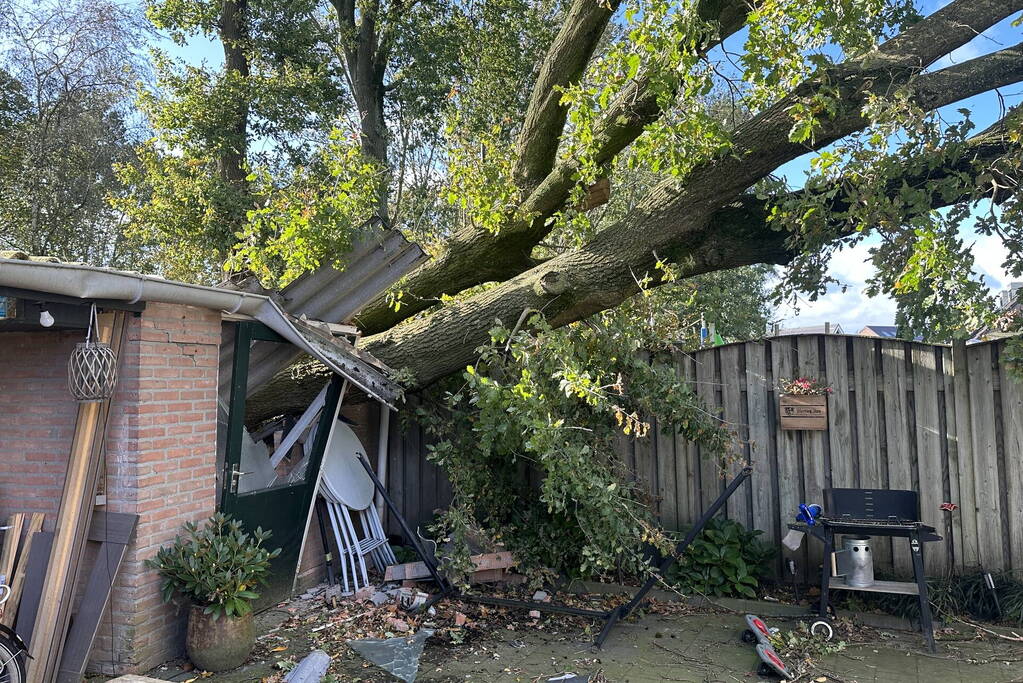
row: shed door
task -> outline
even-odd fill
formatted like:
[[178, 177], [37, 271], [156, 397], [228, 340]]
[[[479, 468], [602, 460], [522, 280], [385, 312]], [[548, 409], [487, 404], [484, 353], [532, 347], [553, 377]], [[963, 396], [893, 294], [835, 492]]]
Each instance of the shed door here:
[[267, 584], [256, 591], [262, 596], [254, 604], [255, 610], [265, 609], [291, 596], [310, 508], [314, 498], [321, 461], [337, 411], [342, 391], [342, 380], [335, 376], [327, 388], [323, 407], [317, 419], [313, 420], [297, 446], [275, 466], [270, 462], [277, 442], [287, 433], [280, 429], [257, 440], [260, 434], [250, 435], [245, 428], [245, 394], [250, 358], [250, 349], [254, 341], [288, 343], [260, 323], [238, 323], [235, 336], [235, 346], [220, 505], [221, 511], [242, 521], [247, 532], [260, 528], [273, 532], [266, 545], [270, 550], [280, 547], [283, 552], [273, 560]]

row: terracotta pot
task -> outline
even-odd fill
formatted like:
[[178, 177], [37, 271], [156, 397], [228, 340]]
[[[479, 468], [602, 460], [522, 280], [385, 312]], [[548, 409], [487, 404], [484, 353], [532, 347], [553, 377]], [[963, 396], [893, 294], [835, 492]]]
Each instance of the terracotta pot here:
[[189, 614], [186, 638], [186, 649], [188, 657], [198, 669], [214, 672], [228, 670], [236, 668], [245, 662], [252, 650], [255, 642], [255, 634], [253, 616], [251, 612], [243, 617], [230, 617], [222, 616], [218, 619], [214, 620], [212, 615], [203, 614], [203, 607], [192, 605]]

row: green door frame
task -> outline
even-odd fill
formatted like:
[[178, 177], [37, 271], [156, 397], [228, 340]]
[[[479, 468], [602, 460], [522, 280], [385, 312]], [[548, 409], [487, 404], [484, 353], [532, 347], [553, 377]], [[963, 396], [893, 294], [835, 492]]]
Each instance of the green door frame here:
[[260, 322], [241, 322], [236, 324], [235, 344], [230, 393], [228, 428], [222, 477], [223, 484], [219, 506], [221, 511], [238, 519], [250, 530], [261, 527], [274, 533], [269, 542], [269, 548], [282, 547], [282, 553], [272, 561], [268, 584], [260, 592], [262, 597], [253, 605], [257, 609], [263, 609], [291, 596], [311, 506], [314, 501], [321, 463], [341, 398], [344, 381], [338, 375], [333, 376], [326, 393], [303, 483], [238, 494], [242, 444], [245, 436], [244, 421], [251, 344], [253, 340], [283, 343], [290, 343]]

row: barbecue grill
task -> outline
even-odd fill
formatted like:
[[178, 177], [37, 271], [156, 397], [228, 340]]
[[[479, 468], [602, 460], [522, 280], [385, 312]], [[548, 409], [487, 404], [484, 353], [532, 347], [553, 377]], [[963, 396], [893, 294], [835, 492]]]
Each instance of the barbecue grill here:
[[[804, 524], [790, 524], [789, 528], [808, 533], [824, 543], [824, 560], [821, 577], [820, 618], [828, 618], [829, 591], [838, 589], [918, 595], [921, 628], [930, 651], [935, 651], [933, 628], [923, 564], [923, 544], [942, 540], [933, 527], [923, 524], [919, 518], [919, 497], [917, 492], [908, 490], [833, 488], [824, 490], [823, 512], [813, 525]], [[846, 535], [902, 537], [909, 539], [915, 582], [877, 581], [869, 587], [855, 587], [847, 585], [844, 580], [833, 576], [831, 558], [834, 551], [836, 534]]]

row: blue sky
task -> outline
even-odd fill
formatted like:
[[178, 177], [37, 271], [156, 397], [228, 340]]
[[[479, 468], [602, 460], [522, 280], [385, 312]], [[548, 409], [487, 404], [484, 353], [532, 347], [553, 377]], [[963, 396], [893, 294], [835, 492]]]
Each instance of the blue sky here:
[[[787, 306], [777, 311], [776, 320], [784, 327], [797, 327], [827, 322], [840, 324], [846, 332], [855, 332], [869, 324], [893, 324], [896, 309], [894, 302], [886, 296], [870, 298], [864, 294], [866, 282], [874, 270], [868, 261], [868, 249], [875, 240], [868, 239], [856, 246], [838, 253], [831, 264], [830, 274], [846, 287], [833, 286], [828, 293], [814, 302], [800, 299], [797, 308]], [[1012, 19], [1008, 19], [993, 27], [940, 61], [933, 68], [938, 69], [1005, 48], [1021, 40], [1021, 29], [1011, 27]], [[1001, 265], [1005, 258], [1005, 250], [997, 238], [971, 235], [963, 235], [973, 246], [977, 272], [996, 293], [1011, 281]], [[942, 113], [950, 121], [960, 119], [959, 108], [968, 108], [977, 130], [982, 130], [998, 119], [1002, 104], [995, 92], [971, 98], [945, 108]], [[200, 37], [192, 39], [186, 46], [177, 46], [167, 39], [158, 45], [172, 55], [193, 64], [204, 63], [215, 68], [222, 63], [222, 54], [219, 44]], [[777, 173], [785, 176], [792, 185], [799, 186], [808, 169], [810, 154], [782, 166]], [[1011, 106], [1023, 102], [1023, 87], [1001, 92], [1005, 104]], [[918, 5], [924, 14], [929, 14], [951, 0], [925, 0]], [[728, 42], [740, 45], [746, 36], [738, 34]]]
[[[868, 260], [868, 248], [877, 241], [869, 238], [857, 246], [837, 254], [831, 265], [830, 274], [847, 287], [845, 291], [834, 285], [826, 295], [813, 302], [800, 300], [797, 309], [787, 306], [776, 312], [781, 327], [801, 327], [827, 322], [840, 324], [846, 333], [855, 333], [867, 324], [893, 324], [896, 310], [894, 302], [887, 296], [869, 298], [864, 293], [866, 282], [874, 271]], [[1007, 287], [1012, 280], [1002, 267], [1007, 253], [998, 238], [980, 236], [964, 231], [963, 236], [967, 243], [972, 242], [977, 274], [983, 276], [987, 285], [995, 292]], [[1011, 26], [1012, 18], [998, 24], [938, 62], [932, 68], [939, 69], [1008, 47], [1021, 41], [1021, 30]], [[959, 107], [968, 109], [978, 132], [998, 120], [1002, 104], [996, 93], [987, 93], [952, 105], [941, 110], [945, 119], [951, 121], [960, 120]], [[795, 185], [801, 184], [799, 179], [805, 175], [811, 154], [782, 166], [779, 172]], [[1001, 91], [1005, 105], [1011, 106], [1023, 102], [1023, 86]], [[948, 3], [944, 2], [925, 2], [922, 11], [927, 14]]]

